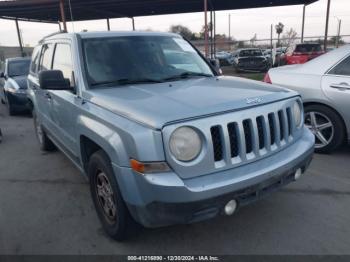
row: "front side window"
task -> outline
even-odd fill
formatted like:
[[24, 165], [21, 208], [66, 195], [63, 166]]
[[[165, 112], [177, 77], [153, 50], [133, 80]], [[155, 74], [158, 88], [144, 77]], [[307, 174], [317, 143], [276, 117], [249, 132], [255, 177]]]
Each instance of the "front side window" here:
[[30, 63], [30, 59], [26, 60], [12, 61], [8, 63], [8, 76], [11, 77], [19, 76], [28, 75], [29, 71]]
[[56, 45], [55, 53], [54, 56], [52, 69], [62, 71], [64, 78], [69, 79], [72, 86], [73, 83], [72, 78], [73, 68], [72, 63], [71, 48], [69, 44], [60, 44], [60, 43]]
[[34, 50], [32, 56], [32, 61], [30, 67], [30, 72], [34, 74], [36, 74], [37, 70], [37, 65], [38, 67], [39, 62], [41, 47], [42, 46], [36, 46]]
[[350, 56], [349, 56], [341, 62], [331, 70], [330, 70], [329, 74], [335, 75], [339, 75], [350, 76]]
[[53, 53], [54, 49], [54, 44], [47, 44], [43, 46], [42, 51], [41, 59], [40, 60], [39, 71], [47, 70], [51, 70], [52, 60]]
[[213, 76], [212, 70], [192, 46], [182, 38], [170, 36], [123, 36], [115, 37], [88, 39], [83, 40], [83, 50], [88, 79], [91, 86], [123, 84], [133, 83], [174, 81], [190, 77], [209, 77]]

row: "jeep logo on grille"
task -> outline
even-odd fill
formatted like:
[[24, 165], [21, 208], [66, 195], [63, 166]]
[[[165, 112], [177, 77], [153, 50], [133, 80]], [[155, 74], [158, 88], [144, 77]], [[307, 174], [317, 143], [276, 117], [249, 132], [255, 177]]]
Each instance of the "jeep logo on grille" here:
[[247, 104], [258, 104], [263, 102], [263, 99], [261, 98], [247, 98], [246, 101]]

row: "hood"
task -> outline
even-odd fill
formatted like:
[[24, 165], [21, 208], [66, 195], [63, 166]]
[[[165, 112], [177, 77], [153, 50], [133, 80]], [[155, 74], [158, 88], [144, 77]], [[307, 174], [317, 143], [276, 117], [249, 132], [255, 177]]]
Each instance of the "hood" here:
[[296, 93], [286, 89], [256, 81], [233, 77], [204, 78], [179, 81], [168, 83], [133, 85], [119, 87], [91, 90], [84, 92], [83, 96], [87, 100], [110, 111], [146, 125], [156, 129], [160, 129], [167, 124], [220, 113], [233, 111], [256, 106], [288, 98], [296, 95]]
[[13, 83], [14, 81], [16, 85], [13, 87], [16, 87], [18, 89], [27, 89], [27, 76], [15, 76], [8, 79]]

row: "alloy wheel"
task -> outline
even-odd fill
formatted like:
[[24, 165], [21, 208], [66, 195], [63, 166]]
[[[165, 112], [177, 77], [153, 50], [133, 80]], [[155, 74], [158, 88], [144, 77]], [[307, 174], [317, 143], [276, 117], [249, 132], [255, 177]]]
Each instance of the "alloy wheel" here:
[[100, 171], [98, 171], [98, 173], [96, 177], [96, 193], [99, 204], [101, 208], [108, 223], [113, 224], [116, 222], [117, 216], [117, 210], [114, 198], [114, 195], [113, 190], [108, 178], [104, 172]]
[[312, 111], [305, 114], [305, 126], [309, 128], [311, 132], [315, 135], [316, 140], [315, 144], [315, 148], [322, 148], [330, 144], [333, 139], [334, 135], [334, 126], [331, 120], [325, 114], [318, 112], [316, 112]]

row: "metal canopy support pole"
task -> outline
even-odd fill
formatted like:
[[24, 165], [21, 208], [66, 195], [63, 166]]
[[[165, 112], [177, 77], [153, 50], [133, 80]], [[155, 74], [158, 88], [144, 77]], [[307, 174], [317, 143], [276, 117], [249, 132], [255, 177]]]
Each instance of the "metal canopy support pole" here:
[[213, 12], [214, 11], [210, 10], [210, 29], [209, 27], [210, 31], [210, 57], [213, 58]]
[[302, 24], [302, 28], [301, 39], [301, 43], [305, 42], [304, 41], [304, 36], [305, 20], [305, 12], [306, 6], [304, 3], [303, 7], [303, 11]]
[[61, 32], [62, 31], [60, 22], [58, 20], [59, 31]]
[[229, 30], [228, 28], [229, 32], [228, 33], [229, 41], [231, 41], [231, 14], [229, 14], [229, 20], [228, 24], [229, 22], [228, 26]]
[[64, 31], [67, 32], [67, 27], [65, 13], [64, 8], [64, 4], [63, 0], [60, 0], [60, 9], [61, 17], [63, 25]]
[[214, 11], [214, 58], [216, 58], [216, 11]]
[[271, 24], [270, 35], [270, 43], [271, 55], [271, 59], [272, 57], [273, 43], [273, 24]]
[[340, 47], [339, 46], [340, 39], [341, 27], [342, 20], [340, 18], [338, 21], [338, 28], [337, 37], [336, 44], [336, 48]]
[[328, 50], [327, 49], [328, 32], [329, 20], [330, 6], [331, 0], [328, 0], [327, 3], [327, 10], [326, 19], [325, 32], [324, 47], [324, 51]]
[[110, 23], [109, 18], [105, 19], [107, 20], [107, 30], [110, 31]]
[[204, 30], [205, 46], [205, 56], [208, 57], [208, 50], [209, 52], [208, 47], [208, 21], [207, 14], [208, 8], [208, 4], [207, 0], [204, 0], [204, 22], [205, 22], [204, 26]]
[[132, 22], [132, 26], [134, 32], [135, 30], [135, 22], [134, 17], [131, 17]]
[[15, 20], [16, 26], [18, 38], [20, 48], [21, 56], [24, 57], [24, 52], [22, 42], [22, 40], [19, 28], [18, 20], [16, 18]]

